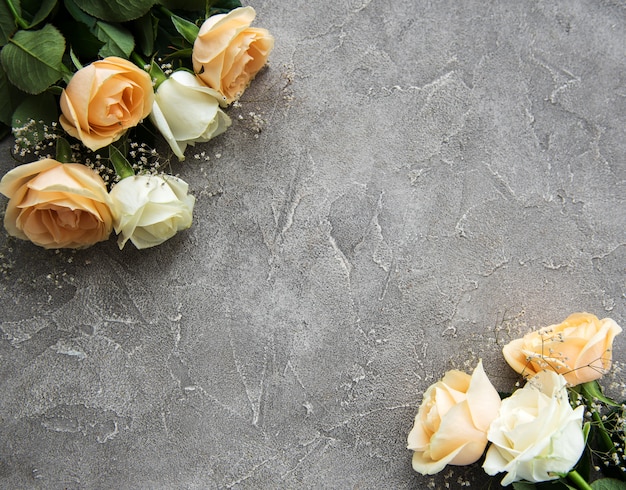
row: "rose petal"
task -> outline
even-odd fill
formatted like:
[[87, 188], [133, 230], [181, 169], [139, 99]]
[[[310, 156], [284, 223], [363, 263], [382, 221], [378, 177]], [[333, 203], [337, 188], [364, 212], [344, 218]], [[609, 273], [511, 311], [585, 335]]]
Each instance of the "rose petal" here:
[[472, 374], [466, 397], [472, 420], [476, 428], [486, 433], [491, 423], [497, 416], [501, 402], [500, 396], [489, 380], [485, 372], [482, 363], [480, 359]]
[[[487, 444], [487, 436], [485, 432], [477, 429], [473, 424], [470, 410], [467, 401], [465, 401], [452, 407], [442, 420], [438, 430], [431, 439], [430, 444], [430, 453], [432, 458], [437, 460], [445, 458], [447, 454], [455, 452], [455, 457], [448, 462], [459, 465], [465, 465], [470, 464], [478, 460], [482, 455]], [[463, 447], [463, 451], [456, 450]]]

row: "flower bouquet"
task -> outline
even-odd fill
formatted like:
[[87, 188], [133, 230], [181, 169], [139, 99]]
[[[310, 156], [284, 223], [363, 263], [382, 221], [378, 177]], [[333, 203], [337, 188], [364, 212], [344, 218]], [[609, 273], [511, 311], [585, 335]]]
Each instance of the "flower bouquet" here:
[[[611, 318], [600, 320], [589, 313], [577, 313], [571, 315], [560, 324], [543, 328], [511, 342], [503, 348], [503, 355], [510, 366], [526, 379], [524, 386], [501, 398], [487, 377], [480, 360], [471, 375], [455, 370], [447, 372], [442, 379], [428, 388], [408, 437], [408, 448], [414, 451], [412, 463], [414, 470], [424, 475], [439, 473], [447, 465], [466, 465], [476, 462], [485, 454], [482, 466], [488, 475], [505, 474], [501, 481], [502, 486], [512, 485], [516, 490], [528, 490], [535, 488], [597, 490], [626, 489], [626, 463], [624, 452], [626, 437], [626, 405], [615, 401], [603, 394], [598, 380], [611, 369], [613, 340], [622, 330]], [[593, 474], [604, 477], [592, 479]]]
[[224, 132], [232, 123], [224, 109], [237, 100], [266, 63], [275, 41], [266, 29], [251, 27], [256, 12], [235, 0], [70, 0], [7, 0], [0, 2], [0, 138], [12, 132], [15, 138], [14, 156], [21, 164], [1, 178], [0, 190], [9, 200], [3, 223], [9, 234], [46, 248], [85, 248], [108, 238], [114, 228], [120, 249], [129, 240], [138, 248], [154, 247], [191, 225], [194, 202], [183, 179], [162, 173], [156, 138], [161, 136], [180, 161], [184, 159], [186, 146], [206, 142]]

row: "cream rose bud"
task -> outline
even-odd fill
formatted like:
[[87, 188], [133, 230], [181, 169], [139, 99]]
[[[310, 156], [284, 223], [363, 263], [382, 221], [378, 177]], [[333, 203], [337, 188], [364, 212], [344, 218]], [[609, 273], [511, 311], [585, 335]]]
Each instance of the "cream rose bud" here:
[[193, 69], [203, 83], [221, 93], [225, 98], [227, 103], [234, 101], [243, 93], [251, 81], [265, 64], [274, 45], [274, 39], [266, 29], [249, 27], [256, 16], [255, 10], [251, 7], [239, 7], [226, 14], [220, 14], [209, 17], [202, 25], [193, 47], [192, 55]]
[[39, 246], [50, 249], [57, 248], [83, 248], [107, 239], [111, 233], [113, 220], [109, 197], [104, 181], [95, 171], [81, 164], [73, 163], [64, 164], [52, 159], [45, 159], [21, 165], [6, 173], [0, 182], [0, 192], [9, 198], [4, 220], [5, 227], [10, 235], [30, 241]]
[[540, 482], [557, 479], [563, 474], [568, 473], [578, 461], [584, 449], [585, 441], [582, 426], [584, 407], [572, 408], [569, 402], [564, 377], [552, 371], [542, 371], [530, 379], [523, 388], [517, 390], [502, 402], [498, 416], [492, 423], [488, 433], [488, 439], [492, 444], [488, 449], [483, 467], [487, 474], [492, 475], [502, 472], [507, 473], [501, 483], [505, 486], [517, 481]]
[[150, 119], [164, 137], [180, 161], [184, 159], [184, 152], [188, 144], [193, 145], [197, 142], [206, 142], [225, 131], [231, 124], [231, 120], [219, 107], [218, 98], [224, 99], [219, 93], [205, 86], [190, 72], [182, 70], [175, 72], [167, 79], [160, 84], [156, 92]]
[[104, 147], [119, 139], [128, 129], [135, 126], [150, 113], [154, 96], [151, 79], [148, 73], [127, 60], [116, 57], [109, 57], [94, 62], [77, 71], [61, 94], [60, 105], [62, 112], [60, 122], [64, 130], [74, 137], [81, 140], [84, 145], [94, 151]]
[[425, 393], [412, 429], [408, 436], [408, 448], [414, 451], [412, 463], [414, 470], [424, 475], [438, 473], [447, 465], [466, 465], [477, 461], [483, 453], [487, 444], [487, 431], [492, 421], [497, 415], [500, 404], [500, 397], [485, 374], [481, 360], [471, 376], [458, 370], [448, 371], [440, 381], [430, 386]]
[[612, 357], [612, 344], [614, 339], [622, 330], [616, 322], [609, 318], [600, 320], [594, 315], [587, 313], [574, 313], [559, 324], [546, 327], [528, 334], [507, 344], [503, 349], [503, 354], [508, 364], [516, 371], [525, 376], [531, 376], [545, 369], [550, 369], [563, 375], [568, 383], [573, 386], [598, 379], [610, 369]]
[[114, 186], [110, 193], [115, 214], [114, 229], [119, 234], [118, 243], [121, 250], [129, 239], [139, 249], [149, 248], [160, 244], [175, 235], [178, 231], [189, 228], [192, 223], [192, 214], [195, 198], [188, 194], [188, 185], [180, 179], [172, 176], [136, 175], [122, 180]]

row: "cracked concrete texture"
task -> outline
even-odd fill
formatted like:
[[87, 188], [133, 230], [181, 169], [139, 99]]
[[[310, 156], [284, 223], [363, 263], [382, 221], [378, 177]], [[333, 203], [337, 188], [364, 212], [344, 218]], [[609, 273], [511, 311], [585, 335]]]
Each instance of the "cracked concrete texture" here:
[[[193, 227], [159, 247], [139, 252], [129, 246], [120, 252], [113, 240], [83, 251], [47, 251], [0, 235], [2, 257], [0, 365], [0, 486], [6, 488], [415, 488], [487, 484], [478, 463], [426, 478], [413, 473], [405, 443], [424, 390], [450, 368], [472, 369], [480, 357], [498, 390], [511, 390], [516, 379], [499, 354], [503, 344], [534, 328], [560, 322], [571, 312], [585, 310], [626, 325], [625, 146], [626, 3], [617, 1], [514, 2], [382, 0], [300, 1], [249, 1], [258, 10], [256, 25], [270, 28], [277, 40], [271, 63], [230, 113], [236, 123], [222, 137], [189, 151], [186, 163], [172, 165], [197, 196]], [[9, 141], [1, 146], [0, 171], [10, 170]], [[626, 363], [626, 335], [617, 339], [614, 357]]]

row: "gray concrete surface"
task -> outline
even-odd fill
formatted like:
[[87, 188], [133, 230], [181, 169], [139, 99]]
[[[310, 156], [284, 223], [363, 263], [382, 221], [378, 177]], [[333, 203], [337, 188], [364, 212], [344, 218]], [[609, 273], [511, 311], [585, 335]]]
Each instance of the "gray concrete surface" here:
[[[487, 373], [500, 390], [511, 390], [516, 378], [500, 356], [501, 345], [530, 329], [561, 321], [571, 312], [584, 310], [625, 323], [626, 9], [622, 1], [522, 1], [516, 2], [389, 0], [302, 1], [262, 0], [248, 2], [258, 10], [257, 25], [271, 29], [277, 40], [271, 63], [230, 113], [236, 123], [223, 137], [188, 153], [188, 162], [171, 168], [190, 184], [197, 200], [193, 227], [156, 249], [119, 251], [113, 239], [86, 251], [46, 251], [1, 235], [0, 442], [0, 487], [49, 489], [202, 488], [399, 488], [488, 487], [479, 465], [448, 470], [432, 478], [413, 473], [405, 441], [424, 389], [454, 366], [469, 370], [483, 357]], [[12, 168], [8, 141], [0, 149], [0, 171]], [[619, 337], [614, 357], [626, 363], [626, 336]], [[203, 150], [208, 159], [192, 157]]]

